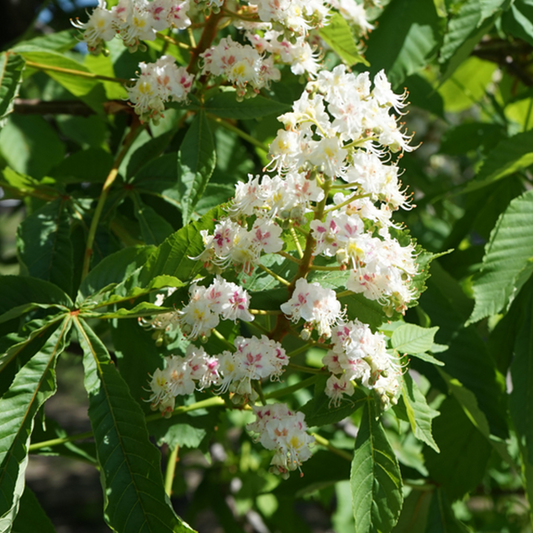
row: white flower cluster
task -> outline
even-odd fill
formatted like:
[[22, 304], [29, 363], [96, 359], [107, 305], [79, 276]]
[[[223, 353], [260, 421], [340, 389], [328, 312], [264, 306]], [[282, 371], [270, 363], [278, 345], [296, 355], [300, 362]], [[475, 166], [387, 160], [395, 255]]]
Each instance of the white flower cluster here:
[[332, 330], [332, 348], [322, 360], [332, 374], [327, 382], [325, 392], [331, 399], [330, 404], [339, 405], [344, 395], [349, 396], [354, 395], [354, 386], [352, 382], [355, 381], [370, 389], [374, 390], [379, 397], [383, 408], [387, 409], [392, 404], [396, 404], [401, 388], [401, 369], [396, 359], [387, 353], [384, 335], [380, 333], [372, 333], [369, 326], [357, 320], [340, 324]]
[[368, 73], [356, 75], [346, 72], [345, 66], [338, 66], [332, 72], [320, 71], [315, 82], [310, 82], [301, 98], [293, 106], [293, 111], [279, 117], [287, 128], [279, 131], [270, 148], [271, 160], [270, 167], [284, 173], [322, 172], [333, 185], [338, 178], [347, 184], [341, 187], [353, 196], [338, 193], [333, 197], [337, 208], [327, 210], [326, 218], [311, 221], [311, 232], [317, 243], [315, 254], [334, 258], [351, 270], [346, 286], [350, 290], [380, 302], [390, 314], [394, 309], [403, 313], [415, 294], [410, 284], [417, 271], [413, 245], [402, 247], [390, 234], [392, 212], [401, 207], [408, 209], [409, 205], [398, 178], [398, 167], [394, 164], [385, 164], [382, 159], [389, 151], [410, 150], [409, 137], [402, 133], [391, 110], [400, 111], [404, 106], [405, 95], [394, 95], [383, 71], [377, 74], [372, 88]]
[[218, 275], [211, 285], [207, 288], [194, 283], [190, 289], [190, 297], [189, 302], [182, 310], [178, 311], [180, 316], [179, 321], [183, 333], [193, 340], [199, 337], [208, 337], [213, 329], [219, 324], [220, 318], [235, 321], [239, 319], [250, 323], [255, 317], [248, 311], [250, 298], [246, 290], [233, 283], [228, 282]]
[[293, 73], [297, 75], [309, 74], [311, 77], [315, 77], [319, 69], [319, 55], [304, 36], [296, 37], [293, 42], [283, 37], [283, 33], [278, 31], [268, 30], [262, 36], [257, 32], [247, 31], [246, 36], [259, 53], [268, 52], [275, 58], [276, 62], [289, 65]]
[[153, 119], [155, 123], [165, 109], [164, 103], [168, 101], [182, 102], [186, 100], [194, 80], [194, 76], [188, 73], [185, 67], [178, 67], [173, 57], [169, 56], [163, 56], [154, 63], [139, 63], [141, 73], [134, 86], [127, 88], [130, 100], [134, 105], [135, 111], [140, 117], [141, 123]]
[[189, 8], [189, 0], [181, 2], [173, 0], [119, 0], [118, 4], [108, 11], [105, 0], [99, 0], [98, 5], [90, 15], [87, 22], [83, 23], [78, 20], [71, 23], [83, 32], [83, 38], [87, 45], [88, 50], [93, 54], [99, 54], [104, 47], [104, 43], [118, 35], [131, 52], [136, 51], [141, 41], [154, 41], [156, 33], [170, 27], [181, 29], [187, 28], [192, 23], [186, 14]]
[[179, 356], [169, 356], [165, 358], [165, 369], [156, 369], [150, 382], [151, 395], [149, 399], [153, 410], [159, 409], [165, 416], [169, 416], [175, 406], [175, 398], [179, 395], [190, 395], [196, 390], [201, 390], [219, 382], [218, 361], [215, 357], [210, 357], [202, 348], [198, 348], [191, 344], [187, 349], [185, 357]]
[[311, 457], [310, 445], [314, 442], [314, 438], [306, 433], [307, 427], [303, 413], [296, 411], [291, 411], [286, 404], [274, 404], [261, 407], [252, 407], [256, 416], [256, 421], [246, 426], [248, 430], [257, 434], [257, 439], [265, 448], [276, 452], [271, 462], [271, 472], [280, 474], [284, 477], [288, 477], [288, 473], [300, 468], [302, 463]]
[[223, 377], [221, 384], [221, 392], [231, 391], [240, 397], [245, 397], [254, 402], [258, 397], [257, 393], [252, 387], [252, 381], [267, 378], [278, 379], [289, 361], [285, 351], [279, 343], [269, 339], [263, 334], [261, 338], [253, 337], [249, 338], [237, 337], [234, 342], [237, 351], [225, 351], [218, 356], [221, 373]]
[[322, 287], [318, 282], [310, 283], [305, 279], [301, 278], [296, 281], [295, 289], [289, 301], [281, 305], [281, 310], [295, 322], [297, 322], [302, 318], [307, 322], [303, 329], [308, 333], [303, 335], [309, 337], [311, 331], [316, 325], [319, 335], [323, 338], [327, 338], [331, 336], [331, 326], [337, 323], [342, 318], [341, 305], [337, 299], [335, 291]]
[[201, 56], [203, 60], [203, 74], [210, 74], [214, 76], [223, 76], [237, 89], [237, 99], [241, 100], [247, 96], [255, 96], [263, 87], [267, 87], [271, 81], [279, 81], [281, 73], [274, 65], [272, 56], [266, 58], [249, 45], [243, 45], [232, 40], [231, 36], [221, 39], [219, 43], [204, 52]]
[[323, 0], [250, 0], [249, 5], [256, 7], [259, 17], [262, 22], [268, 22], [272, 23], [275, 29], [281, 28], [288, 31], [292, 34], [301, 35], [306, 35], [311, 29], [321, 27], [326, 23], [329, 16], [329, 8]]
[[284, 244], [280, 237], [282, 230], [280, 226], [271, 220], [258, 218], [250, 230], [229, 218], [224, 218], [215, 227], [213, 236], [206, 230], [202, 230], [201, 233], [205, 247], [204, 252], [195, 258], [204, 262], [207, 268], [211, 264], [221, 268], [225, 268], [231, 265], [250, 274], [258, 263], [261, 253], [274, 253], [280, 251]]
[[289, 361], [285, 351], [279, 343], [269, 339], [264, 335], [260, 338], [255, 337], [247, 338], [239, 336], [234, 340], [236, 351], [225, 351], [218, 355], [211, 357], [202, 349], [189, 344], [185, 357], [177, 356], [167, 356], [165, 369], [156, 369], [150, 382], [151, 395], [149, 400], [153, 409], [159, 409], [163, 414], [171, 412], [174, 408], [176, 396], [193, 394], [194, 390], [202, 390], [213, 385], [220, 385], [219, 393], [232, 392], [234, 403], [240, 403], [243, 398], [253, 402], [259, 397], [251, 382], [267, 378], [279, 379]]

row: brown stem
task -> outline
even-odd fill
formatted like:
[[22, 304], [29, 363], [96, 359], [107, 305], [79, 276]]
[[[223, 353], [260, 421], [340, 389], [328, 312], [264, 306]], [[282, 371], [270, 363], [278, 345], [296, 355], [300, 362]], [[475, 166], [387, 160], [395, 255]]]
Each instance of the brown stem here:
[[209, 48], [216, 35], [218, 24], [224, 15], [222, 10], [217, 13], [212, 13], [206, 21], [202, 35], [196, 47], [192, 50], [189, 64], [187, 70], [192, 74], [198, 73], [198, 60], [200, 55]]

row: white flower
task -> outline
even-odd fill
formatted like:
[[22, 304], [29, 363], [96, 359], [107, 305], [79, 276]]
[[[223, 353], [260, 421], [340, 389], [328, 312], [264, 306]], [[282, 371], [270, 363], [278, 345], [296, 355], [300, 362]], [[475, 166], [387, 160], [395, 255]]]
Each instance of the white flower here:
[[311, 457], [310, 445], [314, 442], [314, 438], [307, 434], [307, 426], [303, 413], [290, 411], [286, 404], [275, 404], [259, 407], [253, 406], [256, 417], [256, 422], [247, 425], [248, 430], [258, 434], [258, 439], [265, 448], [276, 451], [271, 463], [272, 467], [271, 471], [286, 477], [289, 472], [300, 468], [302, 463]]
[[318, 282], [310, 283], [306, 280], [301, 278], [296, 281], [295, 289], [290, 300], [279, 307], [293, 321], [298, 322], [302, 317], [311, 327], [316, 326], [320, 336], [329, 337], [331, 334], [331, 326], [335, 324], [342, 316], [340, 303], [337, 299], [334, 290], [323, 288]]

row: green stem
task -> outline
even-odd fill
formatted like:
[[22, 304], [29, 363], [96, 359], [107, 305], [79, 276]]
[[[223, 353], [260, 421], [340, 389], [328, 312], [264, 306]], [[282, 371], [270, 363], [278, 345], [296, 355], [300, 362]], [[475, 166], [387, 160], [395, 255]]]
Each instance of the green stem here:
[[342, 270], [340, 266], [323, 266], [311, 265], [309, 270], [320, 271], [340, 271]]
[[265, 396], [263, 392], [262, 385], [260, 380], [258, 380], [254, 383], [255, 387], [254, 387], [259, 396], [259, 398], [263, 406], [266, 405], [266, 400]]
[[306, 373], [317, 374], [323, 373], [324, 372], [320, 369], [308, 367], [291, 363], [289, 363], [288, 366], [290, 369]]
[[265, 399], [272, 399], [277, 398], [291, 394], [297, 391], [307, 387], [315, 383], [319, 377], [318, 374], [310, 377], [295, 384], [291, 386], [268, 393], [265, 395]]
[[353, 291], [347, 290], [336, 293], [336, 295], [337, 299], [354, 294]]
[[174, 45], [183, 49], [190, 50], [191, 46], [184, 43], [180, 41], [176, 40], [171, 37], [164, 34], [160, 32], [158, 32], [157, 34], [156, 32], [156, 37], [166, 42]]
[[271, 276], [281, 283], [287, 286], [291, 286], [291, 283], [271, 270], [267, 267], [261, 264], [257, 265], [264, 271]]
[[118, 83], [125, 85], [130, 83], [130, 79], [117, 78], [94, 74], [94, 73], [59, 67], [49, 65], [45, 65], [31, 61], [27, 60], [25, 61], [26, 66], [34, 68], [45, 71], [52, 71], [75, 76], [106, 81]]
[[178, 459], [179, 446], [177, 444], [170, 452], [168, 458], [167, 466], [165, 474], [165, 479], [164, 483], [165, 491], [169, 498], [171, 497], [172, 493], [172, 487], [174, 479], [176, 466]]
[[53, 439], [32, 444], [28, 447], [28, 451], [31, 452], [44, 448], [51, 447], [67, 443], [85, 439], [90, 438], [93, 436], [92, 430], [88, 432], [82, 433], [60, 438]]
[[81, 278], [83, 280], [89, 272], [91, 256], [92, 256], [94, 239], [100, 218], [109, 192], [118, 174], [119, 167], [134, 141], [142, 130], [141, 124], [136, 120], [133, 124], [125, 140], [122, 148], [115, 160], [113, 166], [104, 183], [90, 226], [86, 245]]
[[266, 310], [252, 309], [247, 310], [253, 315], [278, 315], [282, 313], [281, 311], [277, 310]]
[[289, 260], [298, 265], [300, 264], [300, 261], [294, 257], [290, 254], [284, 251], [280, 251], [275, 253]]
[[267, 153], [269, 152], [269, 148], [264, 144], [245, 132], [239, 128], [224, 120], [210, 113], [207, 113], [207, 117], [219, 125], [228, 130], [231, 131], [243, 139], [247, 141], [258, 148]]
[[331, 207], [327, 209], [325, 209], [324, 214], [326, 214], [332, 211], [340, 209], [348, 205], [355, 200], [364, 198], [372, 196], [369, 194], [362, 195], [358, 193], [356, 193], [350, 197], [345, 201], [337, 205]]
[[290, 231], [296, 246], [300, 259], [302, 259], [304, 254], [299, 241], [297, 237], [296, 232], [293, 225], [292, 227], [291, 225]]
[[235, 348], [234, 344], [228, 341], [218, 330], [214, 329], [213, 328], [212, 332], [216, 338], [217, 337], [220, 340], [233, 351]]
[[310, 433], [315, 439], [318, 444], [325, 447], [332, 452], [341, 457], [351, 462], [353, 458], [352, 454], [351, 454], [332, 445], [329, 440], [316, 433]]

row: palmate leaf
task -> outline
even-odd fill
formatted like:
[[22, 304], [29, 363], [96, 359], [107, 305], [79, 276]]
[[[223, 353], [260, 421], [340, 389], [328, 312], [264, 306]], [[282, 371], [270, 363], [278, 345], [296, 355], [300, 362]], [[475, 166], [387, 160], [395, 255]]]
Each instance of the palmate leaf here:
[[387, 74], [389, 80], [393, 86], [397, 86], [407, 77], [417, 72], [427, 65], [436, 55], [442, 40], [441, 31], [442, 21], [438, 16], [434, 3], [423, 0], [392, 0], [387, 6], [379, 19], [379, 25], [371, 34], [368, 40], [368, 46], [366, 57], [371, 66], [372, 75], [383, 68]]
[[149, 245], [160, 245], [168, 236], [174, 232], [174, 228], [160, 215], [151, 207], [143, 203], [139, 196], [135, 193], [134, 198], [134, 213], [139, 224], [143, 241]]
[[22, 81], [22, 74], [25, 63], [24, 59], [19, 55], [9, 51], [0, 54], [0, 129], [4, 126], [7, 117], [13, 110], [14, 100], [18, 95], [19, 87]]
[[532, 165], [533, 163], [533, 153], [531, 148], [533, 141], [533, 131], [527, 131], [502, 140], [495, 147], [489, 154], [483, 165], [474, 179], [467, 184], [464, 192], [470, 192], [487, 186], [503, 178], [511, 175]]
[[75, 96], [79, 98], [95, 111], [98, 113], [103, 113], [102, 103], [107, 99], [105, 92], [103, 83], [99, 80], [88, 77], [77, 76], [59, 71], [53, 70], [46, 70], [46, 66], [56, 67], [90, 74], [90, 70], [77, 61], [60, 53], [49, 50], [43, 50], [31, 45], [21, 45], [16, 49], [26, 60], [40, 64], [47, 74]]
[[216, 164], [216, 151], [212, 133], [204, 111], [203, 110], [197, 113], [183, 140], [177, 157], [178, 183], [182, 197], [181, 202], [183, 223], [187, 224], [191, 218], [195, 207], [200, 199], [213, 172]]
[[380, 421], [375, 418], [373, 411], [373, 403], [369, 400], [364, 408], [358, 434], [356, 440], [351, 472], [351, 485], [356, 533], [389, 533], [398, 519], [402, 505], [402, 482], [399, 466], [395, 455], [388, 441]]
[[327, 26], [326, 26], [319, 31], [321, 38], [350, 66], [359, 63], [369, 66], [369, 64], [366, 60], [360, 53], [350, 27], [343, 16], [339, 13], [335, 13], [331, 18]]
[[224, 118], [243, 119], [241, 120], [259, 118], [273, 114], [280, 115], [290, 109], [289, 105], [258, 95], [256, 97], [239, 102], [236, 99], [236, 95], [235, 91], [226, 91], [217, 94], [208, 100], [205, 105], [205, 111], [219, 117]]
[[432, 274], [428, 282], [428, 290], [421, 296], [420, 305], [431, 318], [433, 323], [440, 328], [436, 335], [436, 342], [450, 346], [446, 352], [433, 355], [444, 362], [447, 373], [458, 380], [467, 388], [475, 394], [479, 407], [489, 422], [491, 433], [506, 439], [508, 427], [504, 404], [504, 394], [493, 359], [489, 354], [485, 343], [474, 326], [464, 327], [465, 321], [471, 308], [471, 300], [465, 295], [457, 281], [445, 272], [436, 262], [432, 267]]
[[21, 266], [21, 271], [25, 274], [52, 282], [68, 293], [72, 292], [73, 276], [73, 251], [70, 236], [70, 224], [65, 201], [61, 198], [57, 198], [36, 211], [29, 216], [20, 224], [17, 234], [17, 244]]
[[[21, 315], [39, 304], [69, 308], [73, 305], [69, 296], [54, 284], [40, 279], [23, 276], [0, 276], [0, 293], [2, 296], [0, 299], [0, 322]], [[9, 318], [4, 314], [10, 313]]]
[[54, 394], [56, 389], [55, 372], [55, 363], [58, 355], [64, 350], [71, 325], [70, 318], [66, 317], [49, 338], [39, 352], [30, 359], [17, 373], [11, 386], [0, 401], [0, 426], [2, 430], [0, 441], [0, 529], [2, 533], [11, 530], [12, 524], [18, 510], [19, 502], [24, 489], [24, 476], [27, 463], [27, 455], [34, 418], [38, 410], [48, 398]]
[[309, 427], [318, 426], [322, 426], [328, 424], [334, 424], [343, 420], [367, 403], [369, 398], [367, 393], [360, 388], [356, 386], [354, 395], [345, 399], [337, 405], [331, 405], [331, 400], [324, 392], [328, 375], [321, 375], [316, 382], [314, 393], [314, 397], [299, 410], [304, 413], [306, 422]]
[[441, 415], [433, 422], [433, 435], [440, 449], [440, 454], [429, 448], [424, 448], [423, 452], [426, 466], [432, 479], [441, 485], [452, 500], [459, 499], [479, 484], [484, 476], [492, 448], [489, 442], [485, 437], [471, 421], [455, 398], [450, 396], [443, 403], [440, 408]]
[[481, 270], [474, 278], [473, 288], [475, 299], [475, 306], [467, 324], [471, 324], [484, 318], [498, 313], [507, 308], [533, 271], [533, 233], [531, 229], [533, 225], [533, 191], [529, 191], [521, 196], [512, 200], [508, 207], [498, 220], [491, 234], [489, 242], [486, 247]]
[[27, 485], [20, 500], [20, 507], [19, 512], [14, 522], [12, 530], [13, 533], [34, 533], [38, 531], [40, 533], [55, 533], [55, 529], [39, 502], [35, 495]]
[[448, 78], [463, 61], [468, 57], [475, 46], [493, 25], [502, 8], [509, 3], [509, 0], [468, 0], [461, 5], [457, 14], [453, 16], [449, 22], [440, 54], [439, 60], [445, 67], [444, 78]]
[[75, 317], [80, 343], [84, 352], [85, 386], [89, 395], [89, 415], [93, 429], [105, 498], [105, 518], [110, 527], [121, 533], [185, 533], [193, 531], [176, 516], [166, 500], [160, 468], [160, 454], [150, 442], [143, 413], [132, 397], [126, 384], [114, 366], [104, 345], [88, 325], [81, 319]]
[[438, 416], [439, 412], [431, 408], [427, 403], [426, 399], [408, 372], [403, 376], [402, 399], [405, 405], [407, 416], [413, 432], [416, 437], [439, 453], [439, 448], [432, 435], [432, 419]]
[[219, 207], [210, 211], [199, 220], [188, 225], [174, 233], [161, 244], [147, 260], [136, 281], [136, 285], [140, 287], [147, 287], [156, 276], [165, 275], [173, 276], [185, 282], [191, 280], [202, 268], [202, 262], [191, 258], [199, 255], [205, 249], [200, 231], [206, 229], [212, 232], [217, 220], [225, 214]]
[[432, 350], [434, 342], [434, 337], [439, 328], [437, 327], [429, 328], [425, 328], [412, 324], [406, 324], [395, 329], [392, 335], [391, 340], [392, 347], [397, 351], [401, 353], [412, 354], [417, 354]]
[[[521, 443], [529, 464], [533, 464], [533, 326], [533, 289], [530, 282], [527, 287], [529, 292], [525, 305], [523, 322], [515, 341], [514, 350], [514, 356], [511, 366], [511, 372], [513, 388], [510, 396], [509, 409], [519, 439]], [[529, 495], [530, 501], [533, 500], [533, 493]], [[533, 484], [533, 479], [528, 481]]]

